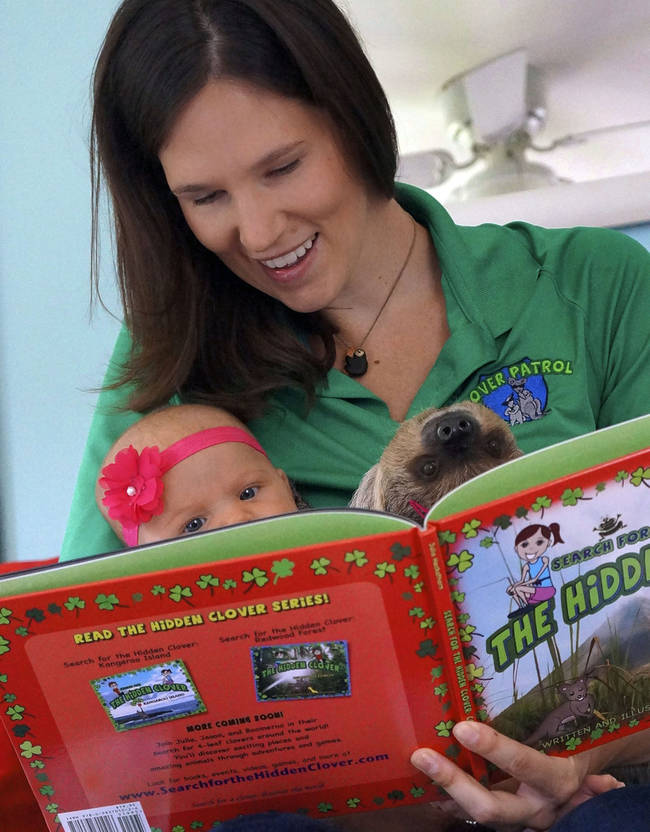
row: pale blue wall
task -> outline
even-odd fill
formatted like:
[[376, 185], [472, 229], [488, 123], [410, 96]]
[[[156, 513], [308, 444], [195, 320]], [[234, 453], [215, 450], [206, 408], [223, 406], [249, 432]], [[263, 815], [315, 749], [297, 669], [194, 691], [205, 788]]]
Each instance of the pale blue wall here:
[[636, 239], [641, 243], [650, 251], [650, 222], [646, 223], [617, 228], [621, 231]]
[[90, 202], [87, 140], [89, 117], [89, 82], [94, 60], [117, 0], [4, 0], [0, 17], [1, 68], [0, 137], [0, 485], [3, 556], [11, 559], [50, 556], [58, 552], [95, 396], [82, 391], [98, 385], [118, 326], [100, 308], [92, 327], [88, 323]]

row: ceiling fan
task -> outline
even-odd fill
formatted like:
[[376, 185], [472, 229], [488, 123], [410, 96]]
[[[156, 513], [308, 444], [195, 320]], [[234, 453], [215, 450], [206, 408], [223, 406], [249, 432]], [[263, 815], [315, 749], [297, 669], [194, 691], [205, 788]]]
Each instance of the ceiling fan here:
[[547, 112], [541, 71], [528, 63], [526, 49], [518, 49], [480, 65], [447, 81], [440, 92], [439, 103], [451, 137], [468, 159], [459, 162], [447, 149], [436, 149], [401, 155], [397, 175], [398, 179], [426, 188], [436, 187], [448, 181], [458, 171], [476, 168], [472, 175], [448, 193], [448, 199], [455, 201], [546, 186], [568, 181], [557, 176], [551, 166], [532, 161], [525, 155], [528, 149], [543, 153], [559, 147], [582, 143], [591, 135], [648, 124], [648, 121], [605, 127], [564, 136], [546, 145], [536, 145], [534, 138], [545, 125]]

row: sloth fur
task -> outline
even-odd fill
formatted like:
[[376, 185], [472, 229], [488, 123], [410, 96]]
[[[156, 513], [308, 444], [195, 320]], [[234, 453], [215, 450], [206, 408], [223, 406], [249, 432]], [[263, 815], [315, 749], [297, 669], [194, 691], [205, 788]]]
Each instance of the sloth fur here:
[[350, 507], [386, 511], [419, 522], [423, 517], [409, 504], [413, 501], [428, 509], [449, 491], [481, 473], [522, 455], [506, 422], [484, 405], [464, 401], [441, 409], [430, 408], [403, 423], [383, 453], [378, 463], [365, 474], [350, 503]]

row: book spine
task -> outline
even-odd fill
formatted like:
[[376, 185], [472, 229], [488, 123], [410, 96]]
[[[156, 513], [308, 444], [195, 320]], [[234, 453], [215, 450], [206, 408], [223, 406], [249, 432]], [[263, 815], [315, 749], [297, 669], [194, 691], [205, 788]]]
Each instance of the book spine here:
[[[445, 558], [438, 541], [437, 529], [433, 525], [421, 534], [423, 558], [428, 577], [428, 584], [433, 601], [440, 639], [444, 653], [444, 662], [448, 681], [452, 715], [454, 722], [465, 720], [478, 720], [477, 710], [465, 667], [465, 660], [456, 607], [453, 601], [447, 575]], [[463, 750], [460, 754], [467, 759], [473, 776], [478, 780], [486, 781], [488, 771], [486, 762], [482, 758]]]

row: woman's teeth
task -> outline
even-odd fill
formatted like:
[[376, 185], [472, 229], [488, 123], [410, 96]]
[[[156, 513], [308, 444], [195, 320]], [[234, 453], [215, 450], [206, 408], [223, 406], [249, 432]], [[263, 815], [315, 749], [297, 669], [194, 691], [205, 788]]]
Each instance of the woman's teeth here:
[[294, 264], [305, 255], [308, 250], [310, 250], [316, 238], [316, 234], [312, 238], [306, 241], [294, 250], [274, 259], [260, 261], [267, 267], [275, 269], [285, 268]]

